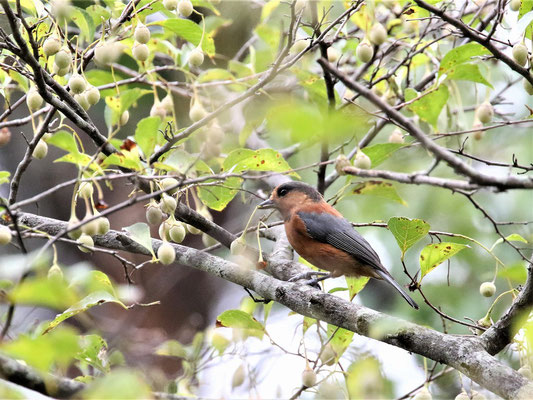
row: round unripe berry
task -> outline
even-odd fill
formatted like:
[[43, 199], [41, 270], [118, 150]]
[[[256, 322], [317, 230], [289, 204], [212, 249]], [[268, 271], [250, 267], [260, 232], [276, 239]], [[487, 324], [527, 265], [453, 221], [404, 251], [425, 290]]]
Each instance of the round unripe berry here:
[[172, 96], [169, 94], [164, 97], [160, 104], [161, 104], [166, 112], [170, 114], [174, 111], [174, 105]]
[[391, 134], [388, 139], [388, 142], [391, 143], [403, 144], [404, 142], [404, 138], [402, 133], [400, 129], [396, 128]]
[[205, 247], [210, 247], [215, 245], [218, 244], [218, 241], [212, 237], [205, 233], [203, 233], [202, 236], [202, 243], [203, 243]]
[[177, 206], [177, 200], [163, 192], [160, 203], [160, 207], [162, 211], [168, 214], [174, 214], [174, 212]]
[[244, 383], [245, 377], [245, 373], [244, 366], [241, 364], [235, 371], [232, 378], [232, 388], [235, 388], [240, 386]]
[[86, 80], [80, 75], [76, 73], [74, 73], [70, 78], [68, 83], [70, 88], [72, 92], [76, 94], [80, 94], [86, 90], [87, 84]]
[[53, 0], [50, 2], [51, 6], [51, 14], [58, 19], [63, 19], [67, 18], [70, 14], [72, 10], [71, 3], [70, 5], [70, 0]]
[[0, 147], [2, 147], [8, 144], [11, 138], [11, 131], [6, 127], [2, 127], [4, 128], [0, 129]]
[[150, 111], [150, 116], [153, 117], [158, 117], [162, 120], [166, 118], [167, 112], [167, 111], [165, 107], [162, 103], [163, 102], [155, 102], [151, 108]]
[[308, 367], [303, 371], [302, 376], [302, 385], [308, 388], [311, 387], [315, 385], [317, 380], [317, 376], [314, 370]]
[[172, 225], [170, 221], [168, 220], [164, 220], [160, 225], [158, 231], [159, 236], [163, 241], [167, 241], [171, 240], [169, 235], [169, 231]]
[[70, 230], [70, 229], [76, 225], [80, 222], [78, 218], [76, 216], [72, 216], [69, 220], [67, 225], [67, 229], [69, 229], [70, 231], [66, 234], [72, 239], [78, 239], [82, 234], [82, 232], [80, 228], [78, 228], [74, 230]]
[[99, 89], [93, 86], [91, 86], [87, 89], [86, 94], [86, 98], [89, 104], [93, 105], [97, 104], [101, 97]]
[[176, 9], [178, 5], [178, 0], [163, 0], [163, 6], [168, 10], [172, 11]]
[[162, 212], [159, 207], [156, 203], [154, 203], [149, 205], [146, 211], [146, 218], [148, 223], [152, 225], [157, 225], [161, 223], [162, 221], [163, 216]]
[[[82, 233], [91, 236], [98, 234], [99, 225], [97, 219], [95, 219], [88, 222], [85, 222], [81, 227], [81, 229]], [[91, 215], [87, 215], [86, 219], [92, 217]]]
[[178, 11], [181, 16], [186, 18], [190, 16], [193, 12], [193, 6], [190, 0], [180, 0], [177, 7]]
[[[91, 236], [90, 236], [86, 234], [82, 234], [77, 240], [78, 243], [83, 245], [86, 246], [92, 247], [94, 246], [94, 242]], [[81, 246], [78, 246], [79, 250], [80, 250], [87, 253], [91, 252], [91, 250]]]
[[54, 279], [61, 280], [63, 277], [63, 273], [61, 269], [58, 264], [53, 264], [49, 269], [47, 275], [47, 279], [52, 280], [56, 280]]
[[333, 47], [329, 46], [327, 50], [327, 58], [330, 63], [334, 63], [337, 62], [341, 55], [341, 52], [337, 49]]
[[496, 288], [493, 282], [484, 282], [480, 285], [480, 289], [479, 290], [481, 295], [485, 297], [491, 297], [495, 294]]
[[472, 400], [486, 400], [486, 396], [478, 392], [474, 391], [472, 391]]
[[307, 48], [310, 42], [309, 39], [299, 39], [298, 41], [297, 39], [291, 48], [291, 52], [295, 54], [298, 54]]
[[110, 223], [107, 217], [101, 217], [96, 220], [97, 222], [98, 227], [97, 234], [101, 235], [105, 235], [110, 229]]
[[375, 23], [371, 28], [369, 32], [369, 38], [370, 42], [376, 45], [380, 45], [384, 43], [387, 39], [387, 32], [384, 26], [380, 23]]
[[470, 400], [470, 398], [467, 393], [464, 390], [456, 396], [454, 400]]
[[169, 230], [169, 235], [171, 240], [176, 243], [181, 243], [184, 239], [186, 235], [186, 230], [182, 223], [178, 222], [173, 224], [171, 228]]
[[132, 53], [133, 57], [139, 61], [143, 62], [147, 60], [149, 56], [150, 52], [148, 46], [145, 44], [138, 43], [134, 45], [132, 49]]
[[186, 224], [185, 226], [187, 231], [191, 234], [196, 235], [201, 234], [202, 232], [201, 230], [189, 224]]
[[197, 48], [194, 48], [190, 53], [188, 58], [188, 62], [190, 66], [198, 67], [199, 66], [204, 62], [204, 54], [201, 49]]
[[12, 235], [10, 230], [7, 226], [1, 225], [0, 226], [0, 245], [6, 245], [10, 243], [12, 239]]
[[369, 157], [364, 153], [362, 151], [358, 151], [356, 154], [354, 162], [354, 166], [357, 168], [364, 169], [370, 169], [371, 167], [371, 161]]
[[175, 251], [173, 247], [170, 243], [166, 242], [165, 242], [158, 248], [157, 255], [157, 256], [159, 260], [162, 264], [167, 265], [172, 264], [175, 260], [176, 256]]
[[190, 109], [189, 113], [189, 117], [192, 122], [196, 122], [204, 118], [207, 114], [206, 110], [203, 107], [200, 102], [197, 101], [196, 100]]
[[70, 66], [72, 59], [70, 52], [69, 52], [65, 49], [61, 49], [55, 54], [54, 63], [56, 66], [57, 64], [58, 69], [64, 69]]
[[418, 392], [417, 392], [413, 398], [413, 400], [432, 400], [432, 396], [428, 389], [424, 387]]
[[54, 63], [52, 68], [52, 72], [58, 76], [65, 76], [70, 70], [70, 65], [69, 65], [65, 68], [60, 68]]
[[42, 140], [39, 140], [39, 141], [35, 147], [32, 154], [34, 158], [38, 159], [42, 159], [46, 157], [48, 150], [48, 148], [47, 143]]
[[129, 120], [129, 111], [127, 110], [121, 114], [119, 122], [119, 125], [122, 126], [126, 125]]
[[43, 51], [46, 56], [52, 56], [59, 52], [61, 48], [61, 41], [55, 36], [50, 36], [44, 41], [43, 46]]
[[247, 247], [246, 242], [242, 236], [232, 242], [230, 246], [230, 250], [231, 254], [235, 256], [237, 255], [241, 255], [245, 252]]
[[523, 376], [530, 380], [533, 380], [533, 372], [532, 372], [530, 367], [528, 366], [521, 366], [523, 367], [519, 368], [517, 372]]
[[475, 120], [473, 124], [473, 129], [477, 129], [473, 132], [473, 138], [477, 141], [481, 140], [485, 135], [485, 130], [483, 130], [483, 125], [480, 121], [476, 120]]
[[320, 356], [320, 361], [326, 365], [330, 366], [334, 364], [337, 355], [329, 342], [324, 348], [321, 353]]
[[141, 23], [139, 23], [135, 29], [134, 34], [134, 38], [138, 43], [145, 44], [149, 41], [151, 36], [150, 31], [148, 27]]
[[90, 108], [91, 105], [89, 103], [85, 94], [86, 93], [81, 93], [83, 94], [75, 94], [74, 97], [75, 101], [86, 111]]
[[178, 182], [176, 179], [172, 178], [165, 178], [160, 181], [160, 185], [163, 190], [167, 190], [169, 188], [174, 187], [174, 189], [166, 192], [170, 194], [175, 194], [178, 190]]
[[225, 135], [225, 134], [223, 130], [218, 123], [213, 123], [215, 124], [212, 124], [208, 131], [208, 140], [213, 143], [218, 144], [222, 143], [224, 139]]
[[510, 5], [510, 9], [515, 12], [519, 10], [521, 5], [521, 0], [511, 0]]
[[110, 42], [105, 42], [97, 45], [94, 50], [94, 57], [95, 61], [98, 66], [106, 66], [114, 62], [119, 57], [115, 52], [114, 43]]
[[220, 156], [222, 149], [221, 144], [219, 143], [209, 142], [205, 142], [203, 147], [202, 152], [204, 156], [207, 160], [218, 157]]
[[335, 168], [336, 172], [340, 175], [346, 175], [346, 174], [343, 169], [347, 167], [351, 166], [350, 160], [343, 154], [339, 154], [335, 160]]
[[523, 84], [524, 88], [529, 95], [533, 95], [533, 86], [528, 80], [524, 78], [523, 80]]
[[43, 99], [41, 95], [40, 95], [35, 87], [31, 87], [27, 94], [26, 101], [29, 110], [31, 111], [39, 109], [42, 105], [43, 103]]
[[523, 43], [518, 43], [513, 46], [512, 50], [512, 54], [514, 59], [519, 65], [523, 66], [526, 64], [528, 57], [528, 51], [527, 46]]
[[89, 199], [93, 196], [94, 190], [93, 186], [91, 182], [82, 182], [79, 187], [78, 192], [79, 196], [85, 199]]
[[371, 44], [365, 41], [363, 41], [357, 46], [356, 51], [356, 57], [361, 61], [364, 63], [367, 63], [371, 61], [373, 57], [374, 53], [374, 52], [373, 48]]

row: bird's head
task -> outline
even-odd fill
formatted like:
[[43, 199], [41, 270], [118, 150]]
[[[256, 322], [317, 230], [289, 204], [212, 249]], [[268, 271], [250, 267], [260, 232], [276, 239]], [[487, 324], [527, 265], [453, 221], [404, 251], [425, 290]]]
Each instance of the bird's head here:
[[314, 188], [307, 184], [300, 182], [287, 182], [276, 187], [272, 192], [270, 198], [259, 204], [259, 208], [265, 209], [268, 208], [274, 208], [278, 210], [285, 219], [289, 217], [295, 208], [312, 203], [319, 203], [323, 201], [322, 195]]

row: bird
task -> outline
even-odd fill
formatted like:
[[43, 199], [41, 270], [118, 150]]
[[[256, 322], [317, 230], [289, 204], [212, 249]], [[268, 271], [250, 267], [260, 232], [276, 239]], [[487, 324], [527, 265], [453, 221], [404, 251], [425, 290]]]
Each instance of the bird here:
[[267, 209], [272, 208], [278, 210], [283, 217], [286, 234], [290, 244], [299, 255], [318, 268], [328, 271], [330, 273], [311, 271], [291, 277], [290, 282], [315, 276], [321, 276], [306, 283], [313, 284], [328, 278], [341, 276], [358, 277], [365, 276], [385, 281], [396, 289], [412, 308], [420, 309], [416, 303], [394, 279], [382, 264], [378, 255], [368, 242], [355, 230], [350, 222], [338, 211], [325, 201], [321, 194], [312, 186], [302, 182], [292, 181], [281, 184], [273, 189], [270, 197], [257, 206], [261, 209]]

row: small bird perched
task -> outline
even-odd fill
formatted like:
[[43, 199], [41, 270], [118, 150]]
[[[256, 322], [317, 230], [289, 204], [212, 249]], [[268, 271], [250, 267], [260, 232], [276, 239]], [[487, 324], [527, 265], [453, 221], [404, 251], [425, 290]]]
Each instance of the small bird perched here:
[[276, 208], [282, 215], [288, 240], [297, 253], [316, 267], [329, 271], [329, 273], [311, 271], [307, 273], [296, 275], [291, 281], [318, 275], [324, 275], [309, 282], [314, 283], [330, 277], [337, 277], [343, 275], [355, 277], [365, 276], [385, 281], [394, 287], [413, 308], [418, 309], [418, 305], [414, 301], [393, 278], [382, 264], [378, 255], [371, 246], [352, 226], [342, 215], [325, 201], [320, 193], [311, 186], [301, 182], [289, 182], [277, 186], [273, 191], [269, 199], [260, 204], [259, 208]]

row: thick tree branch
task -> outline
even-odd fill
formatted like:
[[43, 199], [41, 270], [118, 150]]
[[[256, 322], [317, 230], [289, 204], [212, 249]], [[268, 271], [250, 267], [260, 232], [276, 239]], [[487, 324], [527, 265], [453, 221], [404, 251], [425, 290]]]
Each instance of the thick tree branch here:
[[[486, 352], [483, 346], [484, 342], [480, 337], [449, 335], [357, 305], [335, 296], [307, 286], [282, 281], [192, 248], [174, 244], [176, 252], [176, 263], [182, 264], [204, 271], [252, 290], [267, 299], [274, 300], [296, 312], [352, 331], [360, 335], [384, 342], [448, 365], [458, 370], [480, 385], [506, 399], [517, 398], [525, 399], [531, 397], [532, 384], [527, 379]], [[115, 231], [111, 231], [104, 235], [94, 237], [96, 246], [149, 255], [149, 251], [123, 234]], [[21, 224], [55, 235], [66, 227], [66, 222], [25, 213], [21, 213], [18, 218]], [[156, 251], [163, 242], [154, 239], [151, 243]], [[380, 335], [376, 336], [372, 327], [379, 326]]]
[[400, 125], [422, 144], [422, 146], [434, 154], [437, 159], [443, 160], [451, 166], [457, 173], [468, 177], [473, 184], [477, 184], [482, 186], [495, 187], [500, 190], [515, 189], [529, 189], [533, 188], [533, 177], [521, 177], [511, 176], [501, 177], [482, 173], [466, 163], [445, 148], [438, 145], [432, 140], [413, 122], [391, 106], [370, 90], [361, 84], [352, 80], [325, 59], [319, 59], [318, 63], [328, 70], [348, 87], [360, 94], [383, 111], [387, 116]]

